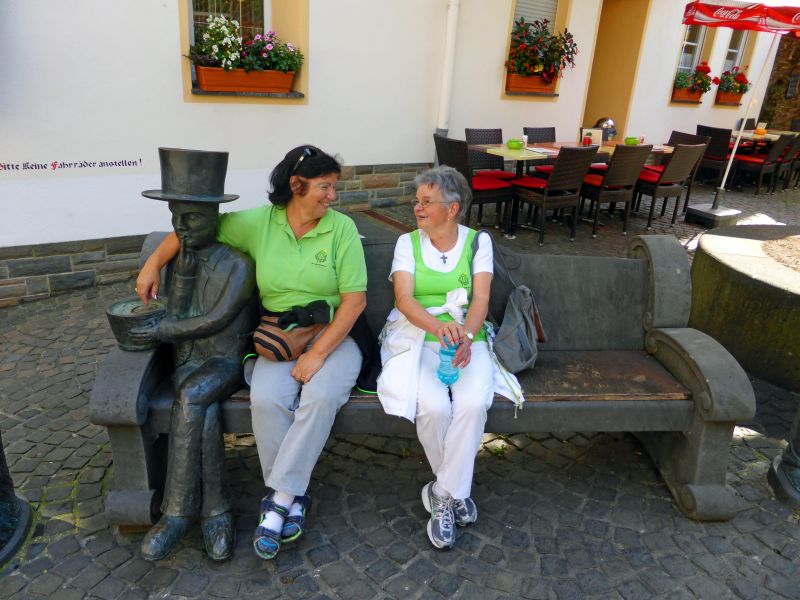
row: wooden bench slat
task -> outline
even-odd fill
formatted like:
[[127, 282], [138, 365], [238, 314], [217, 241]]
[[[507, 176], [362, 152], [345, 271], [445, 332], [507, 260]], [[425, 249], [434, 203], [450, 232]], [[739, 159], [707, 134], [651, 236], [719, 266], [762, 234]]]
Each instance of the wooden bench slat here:
[[[643, 351], [605, 351], [541, 351], [535, 367], [518, 375], [528, 402], [603, 401], [685, 400], [691, 397], [690, 391], [673, 377], [661, 364]], [[351, 403], [373, 403], [377, 396], [355, 391], [350, 398]], [[242, 389], [231, 397], [232, 402], [249, 402], [249, 390]], [[508, 401], [498, 396], [495, 401]]]

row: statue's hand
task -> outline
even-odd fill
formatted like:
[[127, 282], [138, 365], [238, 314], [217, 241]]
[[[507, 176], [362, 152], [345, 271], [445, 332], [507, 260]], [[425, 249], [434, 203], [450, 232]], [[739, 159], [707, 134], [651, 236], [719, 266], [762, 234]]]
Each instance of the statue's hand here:
[[158, 333], [159, 338], [163, 340], [170, 340], [175, 334], [180, 320], [170, 316], [166, 316], [159, 322]]
[[190, 277], [195, 275], [199, 264], [196, 253], [192, 251], [186, 250], [182, 246], [176, 260], [175, 268], [177, 273], [183, 276], [188, 276]]
[[159, 325], [156, 321], [155, 323], [147, 323], [134, 327], [129, 330], [129, 336], [131, 340], [139, 344], [146, 344], [158, 339]]

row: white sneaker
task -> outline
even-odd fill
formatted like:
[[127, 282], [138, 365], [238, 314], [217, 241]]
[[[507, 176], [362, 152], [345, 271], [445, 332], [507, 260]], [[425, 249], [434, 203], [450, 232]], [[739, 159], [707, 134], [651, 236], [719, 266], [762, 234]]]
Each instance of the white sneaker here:
[[456, 539], [455, 518], [453, 510], [453, 499], [449, 496], [438, 496], [433, 490], [433, 482], [429, 482], [422, 488], [422, 499], [424, 507], [432, 515], [427, 525], [427, 531], [430, 541], [436, 548], [449, 549], [454, 545]]
[[470, 497], [463, 499], [453, 499], [453, 508], [456, 525], [463, 527], [477, 521], [478, 516], [478, 512], [476, 504]]

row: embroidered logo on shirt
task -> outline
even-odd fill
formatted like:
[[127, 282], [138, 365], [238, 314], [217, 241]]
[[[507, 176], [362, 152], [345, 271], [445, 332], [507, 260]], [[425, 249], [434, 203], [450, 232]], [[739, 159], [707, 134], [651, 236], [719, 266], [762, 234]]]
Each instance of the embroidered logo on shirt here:
[[317, 264], [322, 264], [326, 262], [328, 256], [327, 251], [323, 249], [321, 250], [315, 254], [315, 260]]
[[464, 287], [468, 287], [470, 283], [470, 281], [469, 277], [466, 273], [462, 272], [459, 277], [458, 280], [460, 284]]

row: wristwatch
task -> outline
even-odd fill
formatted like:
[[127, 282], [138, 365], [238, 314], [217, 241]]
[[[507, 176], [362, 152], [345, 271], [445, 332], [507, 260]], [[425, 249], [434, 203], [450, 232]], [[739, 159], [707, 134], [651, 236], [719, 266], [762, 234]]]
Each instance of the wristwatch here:
[[471, 332], [466, 332], [465, 335], [467, 339], [471, 342], [474, 342], [474, 334]]

